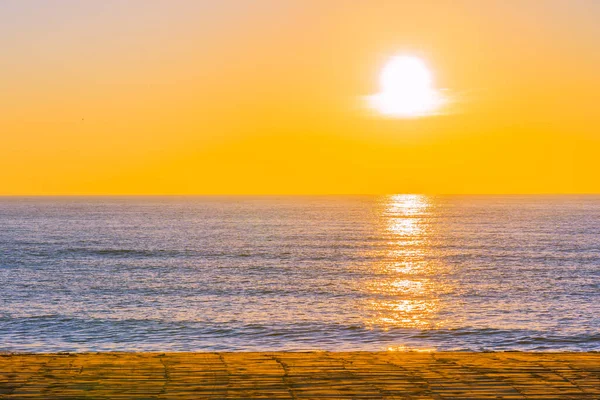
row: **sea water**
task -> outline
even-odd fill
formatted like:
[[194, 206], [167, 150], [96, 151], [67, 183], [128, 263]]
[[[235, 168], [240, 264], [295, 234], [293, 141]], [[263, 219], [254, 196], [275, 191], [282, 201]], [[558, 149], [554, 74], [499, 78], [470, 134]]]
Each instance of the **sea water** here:
[[365, 350], [600, 350], [600, 196], [448, 196], [392, 195], [388, 196], [247, 197], [0, 197], [0, 351], [102, 351]]

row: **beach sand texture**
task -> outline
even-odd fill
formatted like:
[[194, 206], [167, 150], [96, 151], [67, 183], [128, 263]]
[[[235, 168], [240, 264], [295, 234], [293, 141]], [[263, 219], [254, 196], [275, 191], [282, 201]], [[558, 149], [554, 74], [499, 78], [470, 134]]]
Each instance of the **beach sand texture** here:
[[282, 399], [515, 399], [600, 399], [600, 353], [549, 353], [495, 352], [491, 353], [443, 352], [265, 352], [256, 353], [233, 352], [229, 353], [90, 353], [68, 354], [4, 354], [0, 356], [0, 399], [52, 398], [70, 399], [83, 398], [138, 399], [224, 399], [259, 398]]

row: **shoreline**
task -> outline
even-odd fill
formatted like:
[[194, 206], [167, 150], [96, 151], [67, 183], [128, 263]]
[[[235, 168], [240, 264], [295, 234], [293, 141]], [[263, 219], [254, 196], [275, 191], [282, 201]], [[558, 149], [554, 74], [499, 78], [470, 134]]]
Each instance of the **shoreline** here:
[[385, 350], [342, 350], [338, 351], [314, 349], [306, 350], [224, 350], [220, 351], [214, 350], [208, 350], [190, 351], [186, 350], [162, 351], [151, 350], [147, 351], [133, 350], [122, 350], [106, 351], [102, 350], [78, 351], [48, 351], [50, 352], [38, 351], [33, 352], [25, 351], [0, 351], [0, 357], [15, 356], [68, 356], [91, 355], [133, 355], [137, 354], [154, 355], [172, 355], [191, 354], [271, 354], [275, 353], [290, 354], [317, 354], [321, 353], [342, 354], [359, 354], [363, 353], [376, 354], [384, 354], [388, 353], [397, 354], [500, 354], [508, 353], [538, 355], [569, 354], [575, 355], [580, 354], [600, 354], [600, 350], [441, 350], [419, 349], [397, 350], [393, 349]]
[[478, 352], [360, 351], [348, 352], [306, 351], [302, 352], [170, 352], [0, 353], [0, 399], [33, 398], [184, 398], [269, 398], [273, 399], [326, 398], [424, 398], [495, 398], [600, 399], [600, 352], [536, 352], [504, 351]]

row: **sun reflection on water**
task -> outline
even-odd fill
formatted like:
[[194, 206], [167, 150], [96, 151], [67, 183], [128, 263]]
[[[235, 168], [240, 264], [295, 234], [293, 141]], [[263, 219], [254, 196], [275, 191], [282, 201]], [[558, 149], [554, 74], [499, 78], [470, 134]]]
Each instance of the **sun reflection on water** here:
[[431, 199], [423, 195], [394, 195], [384, 198], [380, 214], [382, 234], [388, 241], [385, 254], [373, 266], [376, 278], [368, 282], [366, 288], [371, 295], [366, 305], [370, 318], [367, 325], [384, 329], [399, 328], [432, 329], [440, 326], [436, 318], [440, 308], [439, 294], [448, 289], [435, 278], [439, 267], [428, 262], [427, 254], [430, 250], [432, 235], [430, 218], [432, 205]]
[[387, 348], [387, 351], [394, 352], [412, 352], [429, 353], [435, 351], [435, 349], [433, 348], [420, 348], [418, 349], [414, 348], [404, 345], [401, 345], [397, 346], [391, 346]]

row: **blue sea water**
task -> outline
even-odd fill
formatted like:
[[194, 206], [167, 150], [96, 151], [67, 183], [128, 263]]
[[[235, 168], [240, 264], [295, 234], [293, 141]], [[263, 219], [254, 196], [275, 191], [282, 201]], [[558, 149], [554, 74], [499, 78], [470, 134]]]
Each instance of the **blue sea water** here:
[[442, 196], [396, 195], [392, 196], [306, 197], [72, 197], [0, 198], [0, 351], [97, 351], [308, 350], [395, 350], [418, 349], [455, 350], [600, 350], [600, 196]]

